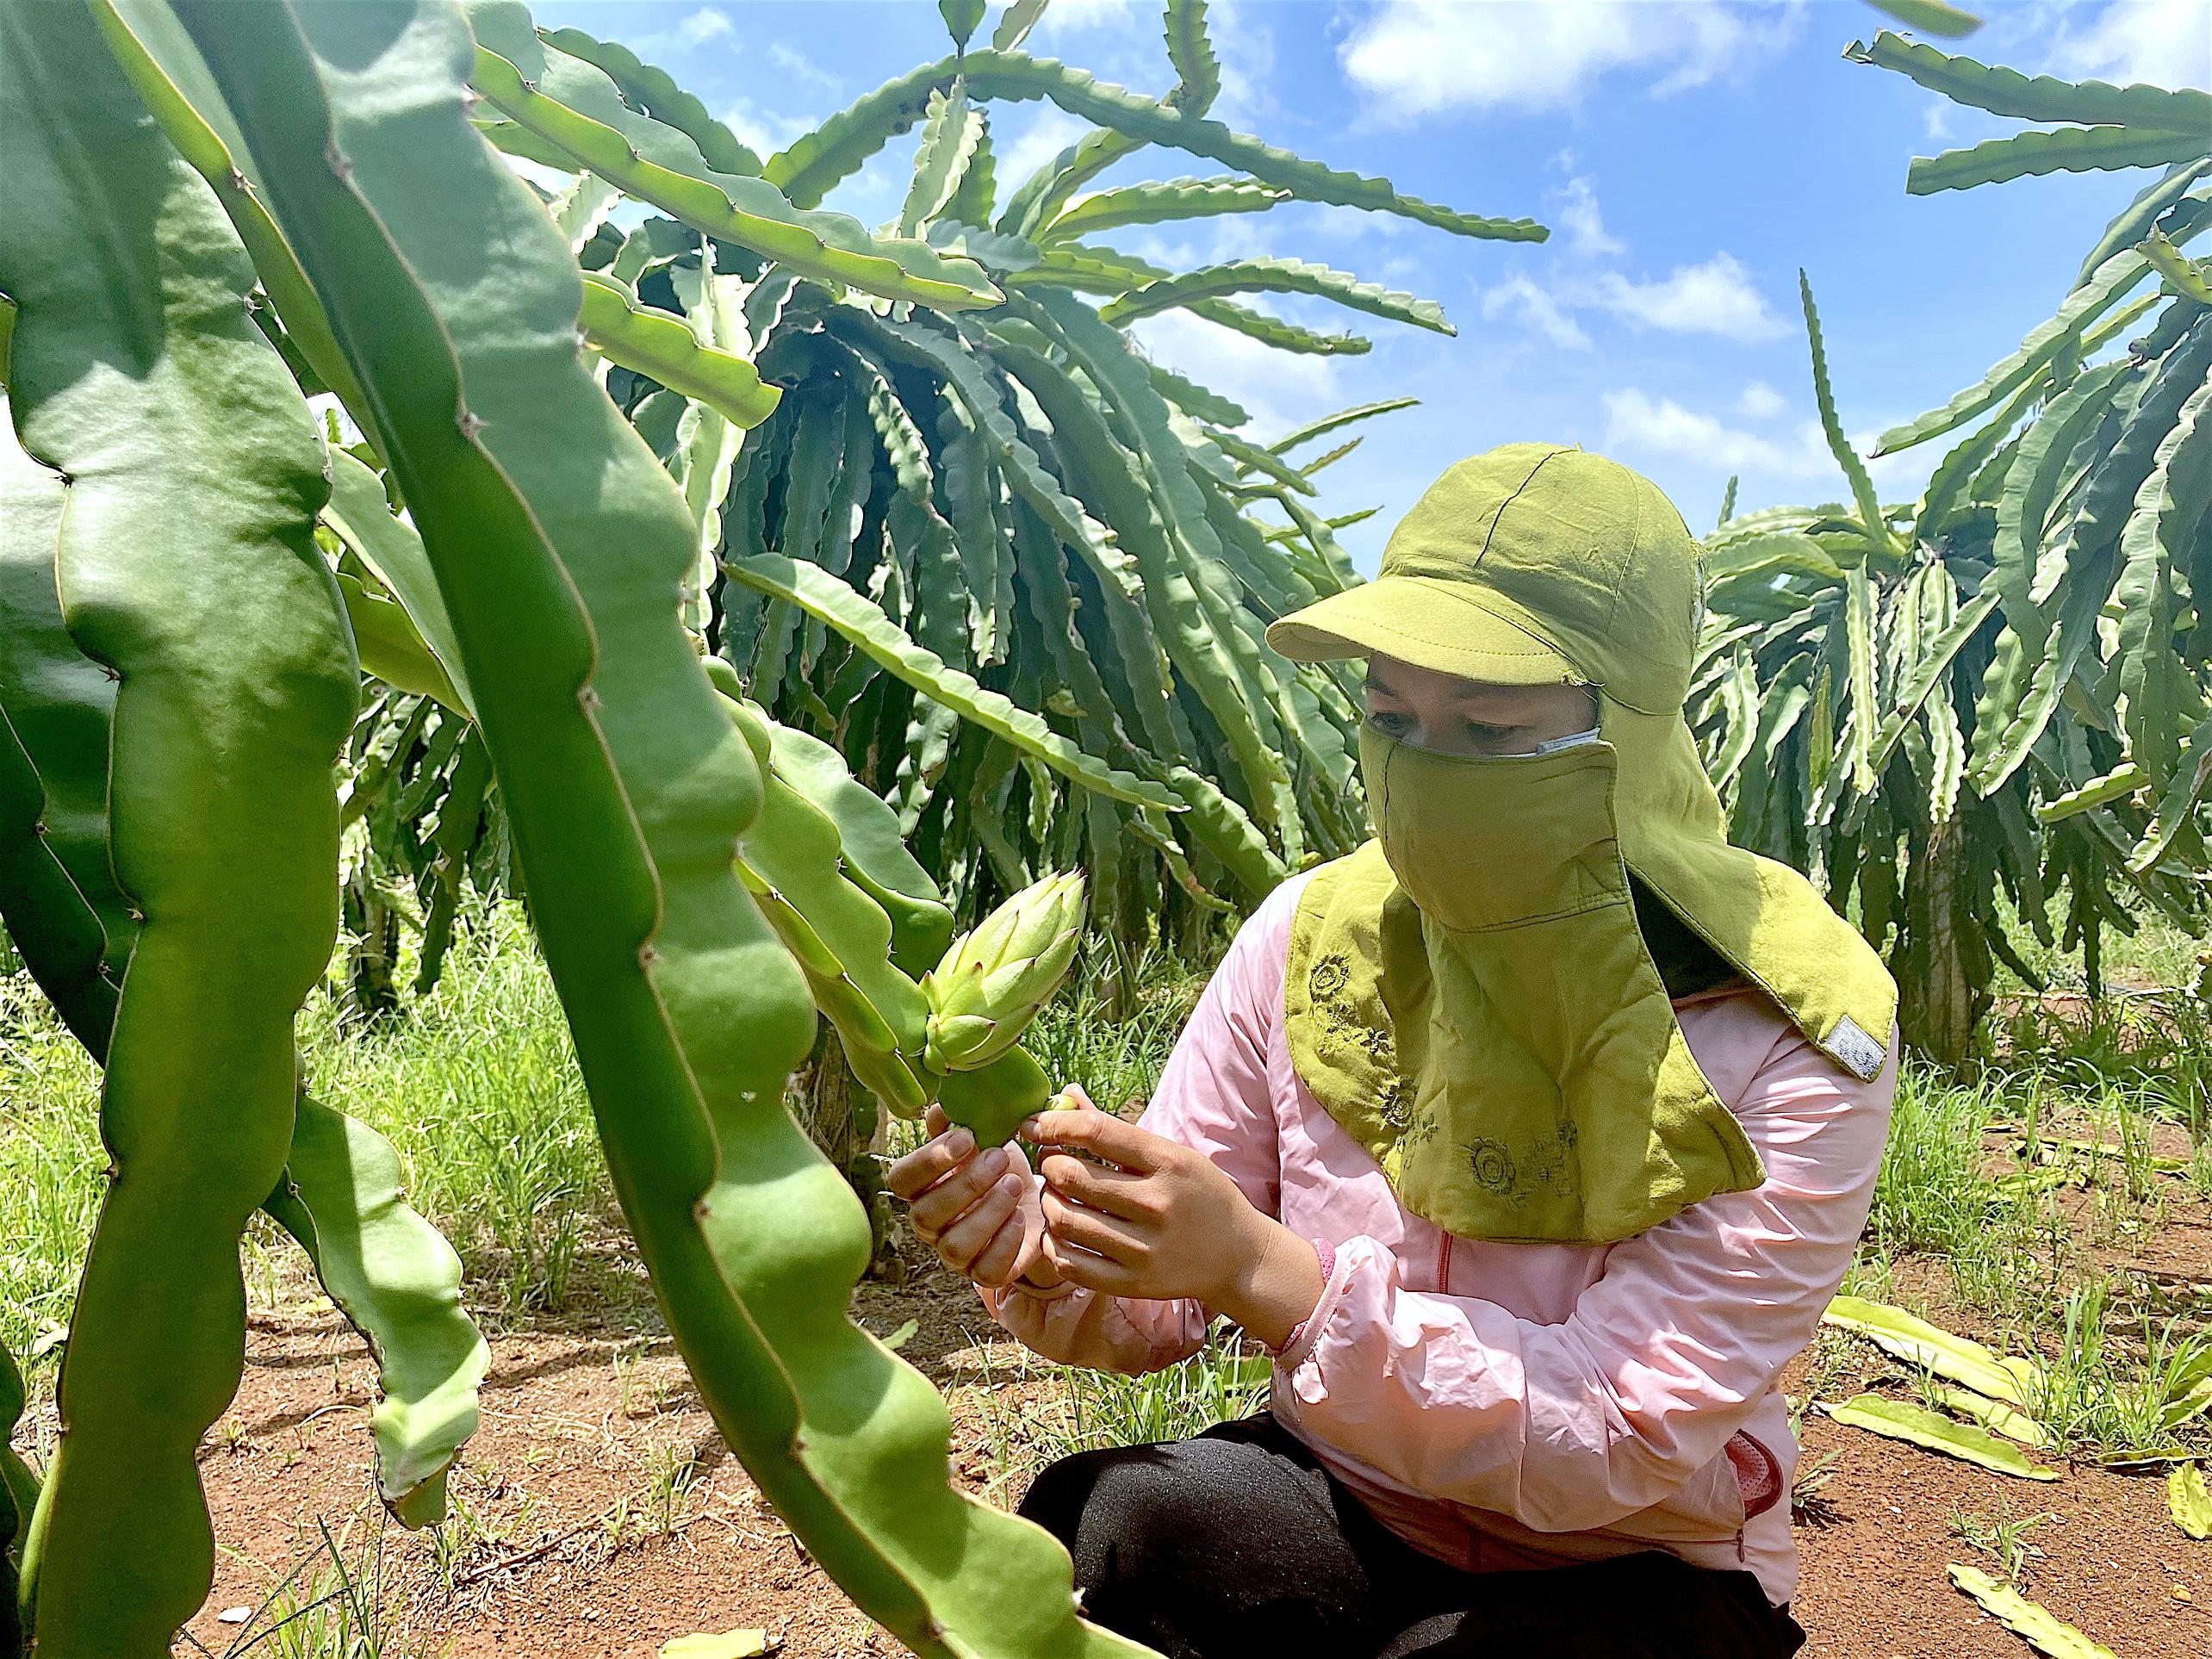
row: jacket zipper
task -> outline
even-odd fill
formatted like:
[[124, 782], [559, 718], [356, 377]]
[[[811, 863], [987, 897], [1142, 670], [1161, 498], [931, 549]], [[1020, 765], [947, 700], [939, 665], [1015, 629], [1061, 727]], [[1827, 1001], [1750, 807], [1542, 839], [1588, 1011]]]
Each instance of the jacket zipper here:
[[1449, 1268], [1453, 1235], [1448, 1231], [1439, 1228], [1440, 1241], [1438, 1274], [1438, 1295], [1449, 1295]]

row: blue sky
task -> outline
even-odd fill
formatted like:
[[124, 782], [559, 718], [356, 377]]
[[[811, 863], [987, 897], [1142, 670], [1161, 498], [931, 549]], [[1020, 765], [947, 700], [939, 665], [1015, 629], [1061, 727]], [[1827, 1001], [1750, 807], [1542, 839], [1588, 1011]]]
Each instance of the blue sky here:
[[[1817, 435], [1795, 281], [1801, 264], [1814, 284], [1846, 429], [1863, 438], [1967, 385], [2058, 306], [2096, 235], [2144, 180], [2136, 175], [2062, 175], [1921, 198], [1904, 194], [1907, 160], [2014, 127], [1839, 55], [1886, 21], [1858, 0], [1214, 0], [1209, 19], [1226, 84], [1213, 113], [1240, 130], [1465, 211], [1543, 221], [1554, 233], [1540, 245], [1465, 239], [1395, 218], [1301, 202], [1222, 220], [1122, 231], [1106, 240], [1176, 267], [1259, 252], [1302, 256], [1439, 301], [1459, 330], [1451, 339], [1297, 299], [1264, 302], [1301, 320], [1370, 334], [1376, 350], [1360, 358], [1290, 357], [1177, 314], [1136, 325], [1155, 357], [1245, 402], [1262, 439], [1331, 407], [1411, 393], [1423, 406], [1369, 425], [1364, 445], [1322, 476], [1325, 510], [1384, 509], [1346, 539], [1371, 571], [1389, 525], [1452, 460], [1507, 440], [1581, 442], [1654, 476], [1699, 531], [1712, 522], [1727, 475], [1741, 474], [1741, 506], [1836, 499], [1844, 488]], [[537, 3], [537, 19], [616, 37], [668, 70], [757, 147], [779, 147], [872, 87], [946, 51], [944, 28], [929, 0], [635, 0], [631, 3]], [[1987, 25], [1959, 50], [2033, 72], [2205, 86], [2212, 65], [2212, 0], [2001, 0], [1979, 6]], [[1153, 95], [1172, 84], [1153, 0], [1053, 0], [1028, 47]], [[1084, 128], [1047, 103], [993, 105], [1001, 193]], [[842, 187], [828, 203], [877, 226], [898, 213], [910, 138]], [[1206, 159], [1148, 149], [1118, 166], [1106, 183], [1220, 171]], [[1886, 495], [1908, 495], [1937, 457], [1916, 450], [1876, 466]]]

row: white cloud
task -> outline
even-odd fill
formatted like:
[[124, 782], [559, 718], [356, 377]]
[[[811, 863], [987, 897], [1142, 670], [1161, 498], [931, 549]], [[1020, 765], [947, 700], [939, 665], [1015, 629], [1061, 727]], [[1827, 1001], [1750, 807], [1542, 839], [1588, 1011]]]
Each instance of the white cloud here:
[[1668, 397], [1655, 401], [1638, 388], [1603, 393], [1608, 447], [1693, 460], [1730, 472], [1756, 471], [1774, 476], [1798, 477], [1817, 475], [1835, 469], [1817, 423], [1807, 421], [1786, 441], [1729, 426], [1716, 417], [1691, 411]]
[[1701, 264], [1676, 267], [1665, 279], [1635, 283], [1613, 271], [1600, 276], [1590, 287], [1588, 301], [1613, 313], [1635, 326], [1673, 332], [1708, 333], [1743, 342], [1774, 339], [1788, 332], [1787, 326], [1773, 312], [1739, 261], [1723, 251]]
[[814, 129], [819, 123], [813, 119], [765, 110], [749, 97], [741, 97], [719, 117], [740, 140], [765, 156], [785, 148], [797, 138]]
[[1567, 233], [1569, 250], [1594, 258], [1624, 252], [1625, 244], [1606, 231], [1590, 178], [1579, 176], [1571, 178], [1557, 197], [1561, 203], [1556, 217]]
[[[1630, 453], [1696, 462], [1719, 473], [1752, 474], [1769, 481], [1817, 480], [1819, 490], [1842, 498], [1842, 477], [1816, 419], [1807, 418], [1777, 432], [1758, 432], [1632, 388], [1601, 394], [1606, 417], [1606, 446]], [[1915, 450], [1867, 462], [1867, 469], [1886, 499], [1910, 494], [1925, 478], [1934, 457]], [[1737, 411], [1758, 420], [1783, 413], [1784, 400], [1762, 382], [1753, 382], [1738, 399]], [[1882, 423], [1849, 436], [1853, 445], [1863, 459]]]
[[1487, 321], [1511, 314], [1554, 344], [1573, 350], [1589, 350], [1593, 345], [1588, 334], [1563, 309], [1552, 295], [1524, 275], [1516, 275], [1483, 292], [1481, 301], [1482, 314]]
[[[1090, 128], [1089, 124], [1048, 104], [1009, 143], [994, 121], [993, 131], [995, 174], [1002, 196], [1008, 196], [1039, 168], [1048, 162]], [[1009, 113], [1005, 106], [999, 106], [998, 114]]]
[[1762, 381], [1755, 380], [1746, 384], [1735, 406], [1738, 413], [1755, 419], [1770, 419], [1784, 413], [1787, 407], [1786, 400], [1770, 385]]
[[771, 43], [767, 50], [770, 61], [790, 79], [821, 88], [827, 91], [834, 91], [843, 86], [842, 78], [821, 67], [802, 53], [784, 42]]
[[712, 7], [704, 7], [683, 17], [675, 26], [677, 34], [686, 44], [696, 46], [731, 33], [735, 26], [726, 13]]
[[1702, 263], [1679, 266], [1663, 278], [1633, 280], [1617, 271], [1561, 276], [1542, 286], [1519, 272], [1483, 291], [1481, 306], [1485, 318], [1515, 317], [1554, 343], [1582, 350], [1591, 340], [1574, 312], [1609, 314], [1634, 330], [1709, 335], [1746, 343], [1777, 339], [1793, 332], [1757, 289], [1748, 270], [1732, 255], [1722, 251]]
[[1642, 0], [1576, 0], [1576, 3], [1463, 4], [1450, 0], [1390, 0], [1351, 30], [1339, 51], [1346, 76], [1366, 95], [1369, 117], [1385, 124], [1407, 125], [1438, 112], [1500, 108], [1530, 110], [1577, 105], [1608, 76], [1633, 70], [1654, 96], [1663, 96], [1748, 70], [1793, 37], [1801, 16], [1799, 5], [1729, 8], [1714, 0], [1659, 5]]
[[1924, 136], [1932, 144], [1948, 144], [1955, 136], [1951, 117], [1955, 106], [1945, 100], [1938, 99], [1929, 103], [1923, 112], [1923, 125]]
[[2083, 28], [2073, 28], [2070, 18], [2062, 20], [2054, 44], [2052, 68], [2070, 78], [2094, 78], [2124, 84], [2139, 81], [2167, 87], [2204, 86], [2212, 79], [2212, 3], [2205, 0], [2111, 0]]
[[1177, 310], [1138, 320], [1132, 328], [1150, 357], [1179, 373], [1242, 404], [1253, 416], [1250, 430], [1266, 437], [1279, 433], [1319, 410], [1342, 404], [1336, 367], [1329, 359], [1285, 352]]

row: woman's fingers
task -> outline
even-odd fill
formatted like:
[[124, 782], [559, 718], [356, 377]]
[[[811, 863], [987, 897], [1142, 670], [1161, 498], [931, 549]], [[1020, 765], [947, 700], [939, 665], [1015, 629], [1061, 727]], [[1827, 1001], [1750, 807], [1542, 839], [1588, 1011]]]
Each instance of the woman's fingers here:
[[1160, 1209], [1151, 1178], [1115, 1168], [1090, 1164], [1066, 1155], [1054, 1154], [1044, 1158], [1038, 1167], [1049, 1189], [1089, 1208], [1131, 1221], [1144, 1221], [1157, 1218]]
[[1023, 1183], [1019, 1176], [1009, 1175], [1002, 1177], [985, 1195], [939, 1233], [935, 1246], [941, 1258], [957, 1271], [968, 1276], [985, 1250], [1010, 1220], [1018, 1221], [1020, 1194]]
[[885, 1184], [895, 1196], [910, 1200], [976, 1155], [974, 1135], [964, 1127], [945, 1133], [941, 1112], [933, 1106], [930, 1115], [937, 1121], [938, 1133], [917, 1149], [894, 1161], [885, 1173]]
[[925, 1240], [939, 1235], [983, 1196], [1008, 1171], [1007, 1153], [995, 1146], [971, 1158], [952, 1173], [910, 1200], [910, 1220]]
[[976, 1283], [994, 1289], [1002, 1289], [1013, 1279], [1025, 1232], [1017, 1209], [991, 1238], [967, 1270], [968, 1277]]
[[1064, 1241], [1048, 1229], [1044, 1237], [1043, 1246], [1047, 1259], [1063, 1279], [1079, 1287], [1113, 1295], [1133, 1294], [1138, 1280], [1134, 1269]]
[[1094, 1109], [1047, 1110], [1028, 1120], [1024, 1137], [1041, 1146], [1071, 1147], [1093, 1153], [1106, 1161], [1142, 1174], [1158, 1167], [1166, 1148], [1173, 1145], [1158, 1135]]
[[1122, 1221], [1066, 1201], [1048, 1190], [1042, 1196], [1042, 1209], [1049, 1237], [1128, 1265], [1140, 1265], [1150, 1258], [1150, 1244]]

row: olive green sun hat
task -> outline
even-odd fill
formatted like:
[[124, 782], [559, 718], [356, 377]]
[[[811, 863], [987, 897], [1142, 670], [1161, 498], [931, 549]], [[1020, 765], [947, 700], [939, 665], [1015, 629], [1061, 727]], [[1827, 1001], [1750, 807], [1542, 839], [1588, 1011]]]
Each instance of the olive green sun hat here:
[[1696, 544], [1678, 512], [1653, 482], [1631, 469], [1577, 447], [1525, 442], [1501, 446], [1455, 463], [1426, 491], [1391, 533], [1376, 580], [1329, 596], [1271, 624], [1266, 642], [1283, 656], [1306, 662], [1382, 654], [1434, 671], [1497, 684], [1594, 684], [1619, 703], [1643, 712], [1675, 712], [1686, 699], [1692, 671], [1699, 580]]

